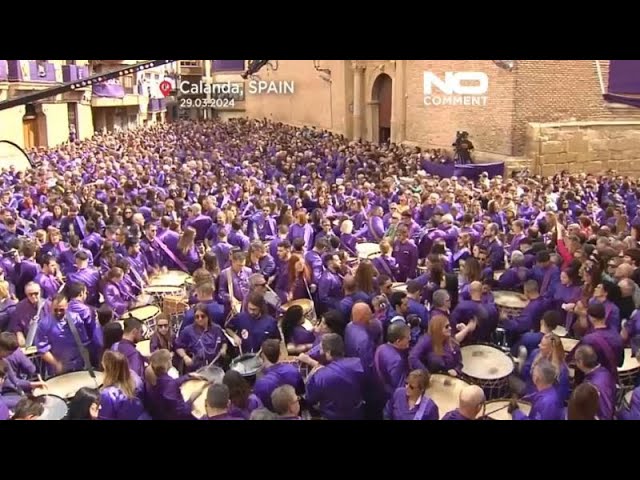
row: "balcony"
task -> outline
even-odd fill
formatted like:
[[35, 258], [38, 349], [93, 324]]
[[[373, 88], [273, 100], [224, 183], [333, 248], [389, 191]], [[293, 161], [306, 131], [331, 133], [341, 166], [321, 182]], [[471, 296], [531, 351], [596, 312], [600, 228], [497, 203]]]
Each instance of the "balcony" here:
[[62, 74], [63, 82], [67, 83], [79, 80], [85, 78], [89, 77], [89, 68], [85, 66], [69, 65], [62, 65]]
[[241, 73], [245, 71], [245, 60], [213, 60], [213, 73]]
[[8, 68], [8, 81], [13, 82], [52, 83], [56, 83], [56, 73], [54, 64], [47, 62], [40, 62], [33, 60], [7, 60]]
[[153, 98], [149, 100], [147, 111], [150, 113], [165, 112], [166, 112], [166, 100], [165, 98], [161, 98], [157, 99]]
[[140, 105], [143, 97], [139, 96], [135, 91], [133, 85], [133, 77], [127, 76], [121, 77], [122, 83], [118, 80], [113, 80], [93, 85], [92, 90], [92, 99], [91, 101], [92, 107], [122, 107]]

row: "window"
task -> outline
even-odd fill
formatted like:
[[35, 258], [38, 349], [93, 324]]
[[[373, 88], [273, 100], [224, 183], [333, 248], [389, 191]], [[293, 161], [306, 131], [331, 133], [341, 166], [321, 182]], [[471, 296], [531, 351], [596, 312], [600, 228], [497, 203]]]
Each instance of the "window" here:
[[181, 60], [180, 62], [180, 66], [187, 67], [199, 67], [200, 65], [200, 60]]

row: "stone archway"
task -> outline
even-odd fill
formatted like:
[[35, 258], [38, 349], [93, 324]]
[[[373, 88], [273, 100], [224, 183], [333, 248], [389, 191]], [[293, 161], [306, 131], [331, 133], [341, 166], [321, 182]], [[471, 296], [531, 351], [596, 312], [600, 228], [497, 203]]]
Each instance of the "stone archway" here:
[[376, 77], [372, 87], [370, 107], [371, 117], [371, 131], [372, 141], [377, 143], [388, 142], [391, 138], [392, 95], [393, 83], [392, 79], [387, 73], [382, 73]]

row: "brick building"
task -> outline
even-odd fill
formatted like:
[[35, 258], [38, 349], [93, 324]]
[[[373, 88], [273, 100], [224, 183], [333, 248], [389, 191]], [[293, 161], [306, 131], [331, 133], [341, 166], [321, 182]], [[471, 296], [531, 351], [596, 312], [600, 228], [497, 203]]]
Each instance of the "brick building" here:
[[[312, 125], [344, 134], [350, 137], [376, 141], [387, 136], [393, 140], [434, 148], [449, 148], [457, 130], [468, 130], [476, 147], [476, 159], [480, 161], [505, 160], [510, 168], [529, 166], [539, 173], [550, 174], [563, 169], [601, 171], [611, 168], [624, 172], [640, 170], [640, 108], [606, 101], [603, 95], [609, 91], [609, 60], [518, 60], [513, 71], [504, 70], [490, 60], [320, 60], [278, 60], [259, 72], [256, 80], [269, 82], [292, 81], [296, 84], [293, 95], [247, 94], [243, 109], [221, 113], [228, 116], [245, 115], [257, 118], [266, 118], [298, 125]], [[484, 72], [488, 78], [486, 105], [424, 105], [424, 74], [427, 70], [444, 79], [446, 72]]]

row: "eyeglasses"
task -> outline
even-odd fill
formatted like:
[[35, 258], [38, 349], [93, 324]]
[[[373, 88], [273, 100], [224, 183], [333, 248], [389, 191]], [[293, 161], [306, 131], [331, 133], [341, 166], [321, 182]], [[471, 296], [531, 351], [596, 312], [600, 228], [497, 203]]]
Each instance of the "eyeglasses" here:
[[41, 293], [39, 292], [31, 292], [26, 294], [28, 295], [26, 296], [37, 296]]
[[168, 328], [170, 326], [167, 324], [160, 324], [162, 325], [158, 325], [156, 326], [160, 329]]
[[205, 315], [201, 314], [197, 314], [193, 317], [196, 318], [209, 318]]

